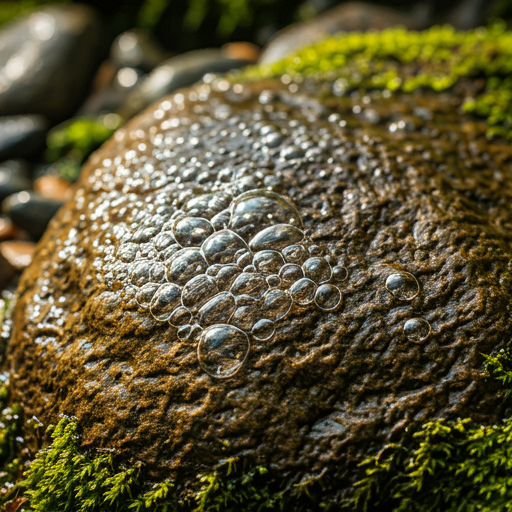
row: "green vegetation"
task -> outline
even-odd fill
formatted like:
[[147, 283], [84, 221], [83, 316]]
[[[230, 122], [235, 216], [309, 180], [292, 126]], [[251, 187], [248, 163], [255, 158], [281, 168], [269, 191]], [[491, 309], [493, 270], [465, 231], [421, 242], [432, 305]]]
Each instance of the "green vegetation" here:
[[80, 172], [81, 166], [87, 157], [112, 135], [121, 123], [121, 118], [117, 115], [112, 113], [104, 116], [94, 117], [79, 117], [63, 123], [51, 130], [47, 137], [46, 160], [52, 163], [60, 177], [72, 181], [76, 180]]
[[450, 88], [465, 78], [483, 78], [485, 82], [484, 90], [476, 96], [464, 99], [463, 110], [486, 118], [489, 125], [489, 136], [497, 135], [512, 136], [512, 32], [506, 30], [504, 24], [497, 23], [488, 28], [481, 28], [467, 32], [458, 31], [450, 26], [436, 27], [423, 32], [412, 32], [398, 27], [375, 33], [351, 33], [326, 40], [302, 50], [272, 65], [253, 68], [245, 72], [243, 76], [249, 79], [289, 75], [292, 79], [297, 76], [332, 81], [334, 93], [340, 95], [353, 89], [386, 89], [408, 93], [420, 88], [442, 91]]
[[[13, 20], [18, 17], [29, 13], [38, 8], [47, 4], [51, 4], [56, 2], [49, 0], [2, 0], [0, 3], [0, 26]], [[61, 0], [62, 4], [67, 0]]]

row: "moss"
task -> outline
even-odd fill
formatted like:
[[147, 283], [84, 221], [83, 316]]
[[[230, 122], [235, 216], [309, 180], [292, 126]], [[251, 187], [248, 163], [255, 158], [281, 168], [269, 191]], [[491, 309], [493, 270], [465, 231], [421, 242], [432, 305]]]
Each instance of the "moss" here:
[[65, 179], [73, 181], [77, 179], [82, 164], [88, 156], [110, 137], [115, 130], [120, 126], [121, 118], [115, 114], [109, 114], [98, 117], [79, 117], [61, 124], [51, 130], [47, 137], [47, 148], [45, 156], [47, 161], [52, 163], [59, 176]]
[[488, 28], [481, 28], [467, 32], [458, 31], [450, 26], [435, 27], [422, 32], [407, 31], [401, 28], [395, 28], [373, 33], [351, 33], [331, 38], [304, 49], [272, 65], [251, 68], [242, 75], [246, 80], [287, 76], [291, 79], [311, 78], [332, 83], [332, 90], [335, 95], [341, 95], [355, 89], [387, 89], [394, 91], [411, 92], [420, 88], [443, 92], [466, 78], [483, 78], [483, 89], [474, 97], [466, 98], [462, 106], [464, 110], [486, 118], [489, 125], [489, 136], [500, 135], [512, 137], [512, 35], [502, 23], [496, 23]]

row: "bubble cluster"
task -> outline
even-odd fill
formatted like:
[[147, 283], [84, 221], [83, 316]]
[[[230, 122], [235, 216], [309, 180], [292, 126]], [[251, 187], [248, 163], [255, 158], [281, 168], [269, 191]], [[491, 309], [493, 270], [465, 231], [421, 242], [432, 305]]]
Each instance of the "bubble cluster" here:
[[302, 308], [314, 304], [321, 310], [330, 311], [341, 305], [342, 297], [338, 284], [347, 277], [345, 267], [331, 266], [318, 247], [314, 250], [305, 235], [300, 214], [290, 198], [265, 189], [254, 189], [231, 198], [224, 193], [202, 195], [190, 200], [183, 209], [174, 211], [168, 220], [162, 219], [158, 228], [144, 227], [122, 240], [114, 257], [120, 264], [108, 267], [111, 276], [123, 286], [125, 296], [133, 297], [138, 307], [148, 311], [156, 321], [168, 323], [177, 329], [178, 339], [196, 343], [200, 367], [212, 377], [223, 379], [234, 376], [242, 366], [250, 351], [250, 338], [260, 341], [270, 340], [276, 332], [276, 323], [286, 317], [294, 304]]

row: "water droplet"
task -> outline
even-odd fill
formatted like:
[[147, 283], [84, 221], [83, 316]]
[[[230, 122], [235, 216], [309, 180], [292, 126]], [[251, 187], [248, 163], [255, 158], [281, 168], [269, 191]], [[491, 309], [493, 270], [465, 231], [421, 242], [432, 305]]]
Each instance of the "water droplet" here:
[[270, 320], [266, 319], [262, 319], [257, 322], [253, 327], [251, 332], [255, 339], [264, 341], [270, 339], [274, 335], [275, 331], [275, 327], [274, 323]]
[[315, 302], [318, 307], [323, 310], [328, 311], [336, 308], [341, 302], [341, 298], [342, 298], [340, 290], [336, 286], [329, 284], [323, 284], [318, 287], [315, 296]]
[[150, 306], [151, 313], [156, 320], [161, 321], [168, 321], [173, 312], [181, 303], [181, 288], [175, 284], [168, 283], [160, 286], [153, 297]]
[[171, 315], [169, 319], [169, 323], [175, 327], [179, 327], [183, 325], [189, 324], [192, 320], [192, 313], [186, 307], [180, 306], [174, 310]]
[[262, 296], [264, 292], [268, 289], [268, 285], [264, 277], [256, 273], [248, 273], [244, 272], [235, 279], [230, 291], [235, 295], [247, 295], [258, 298]]
[[174, 234], [176, 239], [182, 246], [189, 247], [199, 247], [208, 237], [214, 233], [214, 229], [210, 222], [203, 218], [187, 217], [177, 222], [174, 229]]
[[241, 255], [238, 256], [237, 261], [237, 265], [241, 268], [243, 268], [247, 266], [252, 264], [253, 260], [252, 253], [244, 251]]
[[282, 251], [283, 256], [287, 262], [292, 263], [301, 264], [307, 257], [307, 253], [303, 246], [299, 245], [290, 245], [292, 246], [285, 247]]
[[281, 284], [281, 279], [278, 275], [274, 274], [273, 275], [267, 276], [266, 280], [268, 285], [272, 288], [276, 288], [280, 286]]
[[249, 243], [249, 247], [255, 252], [269, 249], [274, 250], [278, 250], [302, 240], [304, 236], [303, 231], [294, 226], [287, 224], [276, 224], [261, 231], [254, 236]]
[[148, 308], [152, 300], [154, 295], [160, 286], [159, 284], [153, 283], [147, 283], [139, 289], [135, 297], [136, 300], [139, 306], [143, 308]]
[[265, 294], [262, 307], [263, 315], [267, 318], [274, 320], [278, 320], [286, 316], [291, 307], [292, 302], [289, 296], [285, 291], [278, 289], [271, 289]]
[[169, 281], [179, 284], [185, 284], [197, 275], [202, 274], [205, 272], [208, 265], [200, 250], [192, 248], [184, 248], [175, 254], [170, 260], [165, 263], [168, 272], [167, 276]]
[[135, 260], [137, 253], [138, 249], [138, 245], [133, 243], [125, 243], [120, 245], [117, 251], [117, 258], [124, 262], [129, 263]]
[[243, 239], [231, 230], [225, 229], [212, 234], [202, 245], [201, 248], [207, 260], [210, 264], [219, 263], [236, 263], [235, 253], [241, 249], [248, 249], [247, 245]]
[[259, 252], [254, 255], [253, 261], [255, 266], [258, 271], [264, 274], [277, 274], [282, 267], [283, 267], [285, 263], [280, 253], [276, 251], [272, 250], [265, 250]]
[[281, 152], [281, 157], [287, 160], [295, 159], [303, 157], [305, 155], [305, 151], [301, 148], [298, 146], [291, 145], [293, 146], [288, 146], [282, 149]]
[[420, 318], [414, 318], [406, 321], [403, 329], [405, 334], [408, 339], [414, 342], [423, 342], [430, 336], [431, 332], [431, 327], [428, 321]]
[[385, 285], [386, 289], [396, 298], [400, 300], [413, 300], [419, 293], [419, 284], [415, 277], [411, 274], [407, 272], [401, 272], [399, 273], [393, 273], [387, 277]]
[[307, 260], [303, 265], [303, 270], [306, 277], [314, 281], [319, 284], [328, 281], [331, 277], [331, 268], [328, 262], [322, 257], [312, 257]]
[[224, 324], [228, 322], [236, 309], [236, 303], [235, 298], [230, 292], [221, 292], [206, 302], [199, 311], [199, 316], [198, 321], [200, 325], [204, 327], [215, 324]]
[[267, 147], [271, 148], [275, 148], [277, 147], [283, 142], [284, 138], [282, 134], [276, 132], [272, 132], [265, 135], [262, 139], [262, 143], [266, 145]]
[[181, 299], [183, 305], [192, 311], [196, 311], [207, 301], [216, 294], [218, 290], [215, 279], [205, 274], [201, 274], [193, 278], [183, 286]]
[[211, 376], [220, 379], [228, 378], [234, 376], [240, 369], [248, 356], [250, 347], [247, 335], [239, 329], [230, 325], [223, 324], [211, 326], [204, 330], [198, 345], [198, 357], [199, 363], [202, 369]]
[[301, 266], [294, 264], [285, 264], [281, 269], [279, 274], [284, 285], [289, 287], [294, 283], [303, 277], [305, 277]]
[[290, 295], [293, 301], [300, 305], [307, 305], [313, 302], [317, 286], [314, 282], [307, 278], [303, 278], [293, 284], [290, 289]]
[[231, 218], [229, 227], [245, 239], [249, 240], [260, 231], [269, 226], [276, 224], [290, 224], [300, 228], [302, 227], [302, 222], [300, 214], [291, 200], [274, 192], [262, 189], [249, 191], [242, 194], [234, 199], [231, 205]]
[[338, 283], [342, 282], [346, 280], [348, 276], [348, 270], [343, 266], [335, 266], [332, 270], [332, 281]]

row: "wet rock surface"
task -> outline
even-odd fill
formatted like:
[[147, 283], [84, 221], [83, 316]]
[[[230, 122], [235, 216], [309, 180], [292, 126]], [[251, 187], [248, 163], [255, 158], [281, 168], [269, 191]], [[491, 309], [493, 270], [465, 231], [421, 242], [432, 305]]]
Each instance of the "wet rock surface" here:
[[20, 157], [26, 158], [32, 156], [44, 147], [46, 135], [49, 126], [47, 121], [44, 117], [32, 115], [32, 116], [25, 115], [21, 116], [0, 116], [0, 160], [5, 160]]
[[78, 4], [74, 5], [48, 7], [33, 14], [2, 29], [0, 33], [0, 115], [31, 114], [41, 114], [53, 120], [61, 120], [70, 115], [82, 99], [94, 71], [100, 43], [99, 23], [95, 14], [89, 7]]
[[472, 417], [475, 422], [494, 422], [500, 418], [500, 400], [483, 386], [482, 357], [505, 346], [511, 335], [512, 150], [506, 142], [487, 143], [484, 123], [459, 113], [460, 104], [473, 86], [466, 82], [454, 92], [334, 97], [308, 81], [291, 88], [276, 80], [245, 86], [218, 79], [166, 98], [121, 129], [85, 166], [74, 197], [53, 220], [20, 284], [7, 363], [17, 381], [13, 399], [23, 401], [28, 413], [49, 424], [61, 413], [76, 415], [84, 429], [83, 446], [109, 448], [144, 462], [153, 475], [183, 477], [213, 467], [221, 460], [235, 455], [292, 476], [340, 472], [434, 417]]

